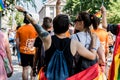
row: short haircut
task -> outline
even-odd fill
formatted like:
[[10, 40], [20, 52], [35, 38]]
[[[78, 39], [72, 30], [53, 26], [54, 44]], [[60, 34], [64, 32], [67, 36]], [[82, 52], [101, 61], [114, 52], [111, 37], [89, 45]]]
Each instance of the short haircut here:
[[53, 23], [54, 33], [59, 34], [64, 33], [69, 29], [69, 25], [70, 21], [68, 16], [64, 14], [60, 14], [58, 15], [53, 19]]
[[53, 26], [51, 26], [52, 20], [52, 18], [48, 17], [44, 17], [42, 27], [45, 29], [47, 29]]

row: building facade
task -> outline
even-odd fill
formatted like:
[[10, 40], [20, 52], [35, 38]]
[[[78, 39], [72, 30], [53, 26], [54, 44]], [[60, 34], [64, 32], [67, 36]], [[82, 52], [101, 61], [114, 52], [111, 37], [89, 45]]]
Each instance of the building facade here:
[[[44, 16], [45, 17], [51, 17], [53, 19], [56, 15], [56, 4], [57, 0], [49, 0], [45, 1], [45, 2], [43, 6], [39, 12], [39, 23], [42, 24]], [[62, 10], [65, 4], [66, 4], [66, 0], [61, 0], [60, 8], [60, 12], [63, 13]]]

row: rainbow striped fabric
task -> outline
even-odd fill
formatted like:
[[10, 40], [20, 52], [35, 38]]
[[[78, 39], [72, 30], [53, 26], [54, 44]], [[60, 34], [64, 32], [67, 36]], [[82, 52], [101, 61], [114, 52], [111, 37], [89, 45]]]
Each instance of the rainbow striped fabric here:
[[0, 11], [1, 11], [5, 8], [4, 4], [2, 0], [0, 0]]
[[83, 71], [76, 74], [66, 79], [67, 80], [106, 80], [105, 74], [102, 72], [100, 67], [98, 63], [97, 63], [92, 66]]
[[120, 80], [120, 25], [118, 25], [118, 30], [117, 28], [118, 31], [117, 32], [115, 44], [114, 52], [113, 56], [113, 60], [109, 71], [108, 80]]

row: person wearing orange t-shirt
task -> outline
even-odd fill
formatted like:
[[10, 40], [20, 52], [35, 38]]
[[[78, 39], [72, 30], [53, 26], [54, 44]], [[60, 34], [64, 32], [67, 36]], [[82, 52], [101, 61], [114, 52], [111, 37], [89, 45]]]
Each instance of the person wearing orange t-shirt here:
[[95, 34], [99, 37], [101, 45], [103, 48], [103, 50], [105, 54], [105, 60], [106, 58], [105, 62], [99, 61], [99, 63], [102, 69], [106, 69], [104, 70], [106, 75], [107, 75], [106, 65], [107, 57], [107, 56], [109, 52], [108, 39], [108, 32], [104, 29], [101, 27], [106, 26], [107, 26], [107, 22], [105, 16], [106, 16], [106, 12], [104, 11], [106, 11], [104, 6], [102, 6], [100, 10], [102, 17], [102, 23], [100, 23], [100, 19], [99, 18], [97, 19], [96, 20], [94, 24], [95, 24], [97, 25], [92, 25], [93, 27], [94, 28], [90, 30], [95, 33], [97, 33]]
[[109, 52], [108, 39], [108, 32], [107, 32], [103, 29], [101, 28], [99, 28], [95, 30], [92, 30], [92, 32], [96, 33], [96, 34], [99, 38], [103, 48], [104, 50], [105, 56], [106, 58]]
[[25, 25], [21, 26], [17, 31], [16, 34], [17, 41], [16, 39], [17, 46], [20, 52], [21, 60], [21, 66], [23, 67], [22, 76], [23, 79], [21, 80], [28, 80], [28, 75], [30, 75], [28, 72], [30, 68], [32, 71], [33, 64], [33, 60], [35, 52], [35, 50], [34, 43], [37, 36], [37, 33], [34, 28], [27, 19], [28, 18], [24, 17], [24, 21]]

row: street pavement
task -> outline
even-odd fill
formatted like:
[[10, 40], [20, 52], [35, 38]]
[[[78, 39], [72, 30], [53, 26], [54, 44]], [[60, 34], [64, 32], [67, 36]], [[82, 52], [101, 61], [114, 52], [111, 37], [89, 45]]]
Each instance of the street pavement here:
[[18, 65], [17, 56], [13, 56], [12, 54], [12, 59], [14, 71], [13, 74], [8, 80], [22, 80], [22, 67]]

